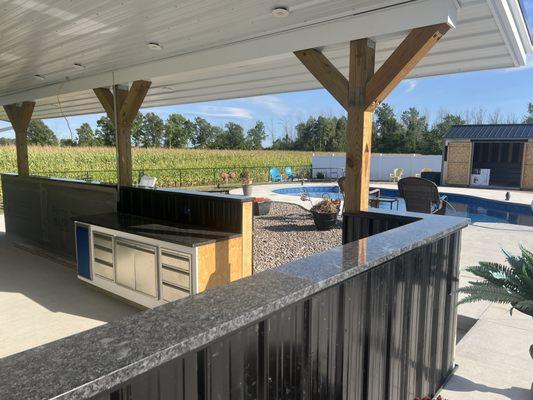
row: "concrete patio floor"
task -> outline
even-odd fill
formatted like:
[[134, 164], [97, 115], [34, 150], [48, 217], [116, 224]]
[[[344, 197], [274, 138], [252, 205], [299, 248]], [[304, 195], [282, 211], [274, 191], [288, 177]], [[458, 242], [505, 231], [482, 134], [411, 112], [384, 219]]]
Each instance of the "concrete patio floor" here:
[[62, 264], [14, 246], [6, 237], [3, 214], [0, 213], [0, 358], [71, 335], [132, 314], [139, 311], [128, 305], [85, 286], [77, 279], [75, 271]]
[[[531, 388], [533, 380], [533, 361], [528, 354], [529, 347], [533, 342], [533, 318], [516, 311], [510, 315], [508, 306], [483, 302], [459, 305], [459, 315], [477, 321], [459, 342], [456, 349], [456, 363], [460, 366], [441, 394], [445, 399], [452, 400], [484, 399], [491, 400], [509, 399], [516, 400], [533, 400]], [[479, 261], [492, 261], [504, 263], [505, 259], [501, 248], [518, 255], [520, 243], [528, 249], [533, 249], [533, 227], [493, 223], [477, 223], [463, 230], [461, 249], [461, 266], [460, 285], [464, 286], [471, 280], [475, 280], [475, 276], [465, 271], [466, 266], [475, 265]]]

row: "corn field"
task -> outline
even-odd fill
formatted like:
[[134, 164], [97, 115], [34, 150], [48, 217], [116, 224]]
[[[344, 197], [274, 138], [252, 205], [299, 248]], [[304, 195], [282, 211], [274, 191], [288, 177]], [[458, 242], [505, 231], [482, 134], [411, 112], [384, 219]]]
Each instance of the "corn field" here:
[[[277, 151], [262, 150], [258, 151], [230, 150], [177, 149], [157, 149], [135, 148], [132, 150], [133, 164], [133, 177], [135, 181], [142, 174], [156, 177], [158, 186], [170, 187], [214, 185], [218, 183], [239, 184], [242, 171], [247, 170], [254, 182], [267, 182], [269, 177], [268, 168], [276, 166], [282, 173], [284, 166], [291, 166], [295, 172], [305, 174], [311, 164], [311, 152]], [[63, 147], [29, 146], [30, 175], [50, 176], [116, 183], [116, 162], [115, 149], [111, 147]], [[15, 146], [0, 146], [0, 172], [16, 172], [16, 155]], [[223, 178], [229, 176], [229, 180]]]

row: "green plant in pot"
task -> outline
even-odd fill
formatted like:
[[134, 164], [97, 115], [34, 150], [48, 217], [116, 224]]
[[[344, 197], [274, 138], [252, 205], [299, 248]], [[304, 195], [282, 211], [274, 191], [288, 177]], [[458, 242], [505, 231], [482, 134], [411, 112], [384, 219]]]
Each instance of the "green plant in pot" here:
[[[481, 278], [481, 281], [471, 281], [468, 286], [458, 289], [457, 292], [467, 295], [458, 304], [470, 303], [480, 301], [486, 301], [503, 304], [508, 304], [511, 306], [510, 313], [516, 310], [532, 317], [533, 317], [533, 253], [522, 247], [520, 256], [514, 256], [504, 251], [508, 265], [505, 265], [492, 262], [480, 262], [479, 265], [466, 268], [467, 271]], [[533, 343], [529, 349], [530, 356], [533, 358]]]
[[318, 230], [329, 230], [335, 227], [337, 220], [338, 215], [340, 211], [340, 206], [341, 202], [339, 199], [333, 200], [325, 196], [321, 202], [317, 204], [312, 206], [311, 211], [315, 225]]
[[249, 170], [245, 169], [244, 169], [240, 175], [241, 181], [242, 182], [243, 194], [246, 196], [251, 196], [252, 194], [252, 185], [253, 181], [250, 174]]

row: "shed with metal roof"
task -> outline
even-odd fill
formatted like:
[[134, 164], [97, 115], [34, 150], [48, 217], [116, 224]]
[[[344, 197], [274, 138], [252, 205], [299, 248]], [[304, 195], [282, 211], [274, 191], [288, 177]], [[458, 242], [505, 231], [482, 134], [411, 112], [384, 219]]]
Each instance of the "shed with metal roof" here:
[[444, 137], [443, 184], [462, 186], [479, 186], [506, 187], [526, 189], [533, 189], [533, 124], [491, 124], [479, 125], [454, 125]]

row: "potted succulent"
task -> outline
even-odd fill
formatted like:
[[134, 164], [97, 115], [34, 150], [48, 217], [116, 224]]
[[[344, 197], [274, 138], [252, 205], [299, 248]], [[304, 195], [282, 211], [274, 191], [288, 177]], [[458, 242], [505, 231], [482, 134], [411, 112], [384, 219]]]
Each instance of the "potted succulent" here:
[[254, 199], [253, 206], [253, 215], [256, 216], [261, 215], [265, 215], [269, 214], [271, 206], [271, 200], [267, 198], [261, 197], [257, 197]]
[[240, 175], [243, 191], [244, 196], [251, 196], [252, 194], [252, 185], [253, 181], [251, 177], [250, 172], [246, 169], [244, 169]]
[[310, 211], [311, 211], [314, 221], [315, 225], [318, 230], [329, 230], [335, 227], [337, 220], [338, 215], [340, 211], [340, 205], [341, 203], [339, 199], [333, 200], [330, 198], [324, 198], [321, 202], [313, 206]]

